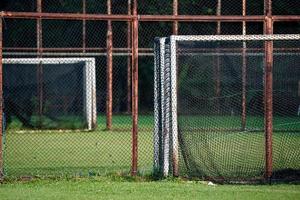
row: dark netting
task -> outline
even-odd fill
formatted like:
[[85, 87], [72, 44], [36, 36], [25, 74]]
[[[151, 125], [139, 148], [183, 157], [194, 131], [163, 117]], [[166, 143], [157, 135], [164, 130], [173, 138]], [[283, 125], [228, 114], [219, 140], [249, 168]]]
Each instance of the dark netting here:
[[298, 50], [294, 50], [299, 46], [299, 41], [287, 41], [283, 42], [279, 41], [274, 41], [274, 48], [273, 85], [273, 162], [273, 178], [278, 179], [286, 178], [293, 179], [299, 179], [300, 171], [299, 173], [300, 165], [299, 161], [300, 159], [300, 152], [299, 148], [300, 140], [300, 68], [298, 64], [300, 61], [300, 55]]
[[[243, 180], [262, 179], [265, 168], [264, 113], [263, 95], [264, 81], [264, 41], [234, 42], [197, 42], [193, 41], [183, 42], [178, 41], [178, 48], [178, 118], [179, 162], [180, 174], [192, 177], [199, 177], [218, 180]], [[296, 146], [300, 143], [298, 110], [299, 102], [299, 67], [295, 64], [299, 62], [299, 55], [292, 52], [292, 56], [282, 51], [274, 51], [274, 76], [273, 111], [274, 119], [273, 140], [274, 152], [273, 156], [274, 168], [274, 178], [290, 171], [295, 173], [300, 169], [299, 162], [299, 152]], [[295, 47], [295, 43], [288, 43], [294, 46], [284, 43], [289, 47]], [[242, 49], [245, 44], [247, 48], [246, 52]]]
[[86, 103], [84, 93], [85, 89], [84, 76], [85, 62], [81, 62], [69, 64], [25, 64], [21, 62], [14, 64], [4, 64], [3, 70], [4, 72], [4, 83], [3, 87], [4, 93], [4, 110], [7, 121], [7, 126], [26, 128], [53, 129], [78, 129], [87, 128], [87, 122], [84, 103]]

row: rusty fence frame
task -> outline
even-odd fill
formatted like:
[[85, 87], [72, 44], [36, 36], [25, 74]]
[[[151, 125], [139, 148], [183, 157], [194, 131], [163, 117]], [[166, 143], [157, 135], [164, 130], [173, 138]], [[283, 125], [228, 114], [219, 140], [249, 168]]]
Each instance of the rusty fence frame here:
[[[132, 164], [131, 173], [133, 176], [137, 175], [138, 169], [138, 58], [140, 54], [153, 52], [151, 48], [139, 48], [138, 45], [139, 22], [173, 22], [172, 33], [177, 36], [179, 28], [178, 22], [217, 22], [217, 28], [216, 33], [221, 35], [221, 22], [241, 22], [243, 27], [243, 34], [246, 34], [246, 22], [262, 22], [264, 25], [264, 34], [273, 34], [273, 22], [300, 22], [300, 15], [272, 15], [272, 0], [264, 0], [264, 15], [246, 15], [246, 0], [241, 1], [243, 10], [242, 15], [221, 15], [222, 0], [218, 0], [217, 11], [216, 15], [178, 15], [178, 0], [173, 0], [173, 15], [138, 15], [138, 0], [128, 0], [128, 11], [126, 15], [118, 14], [111, 14], [111, 0], [107, 0], [107, 14], [90, 14], [86, 13], [86, 0], [82, 0], [83, 13], [46, 13], [42, 11], [42, 0], [37, 0], [37, 8], [36, 12], [0, 12], [0, 108], [0, 180], [3, 176], [3, 164], [2, 139], [3, 135], [2, 126], [2, 104], [3, 100], [2, 93], [2, 61], [3, 51], [13, 51], [36, 52], [38, 56], [42, 56], [42, 52], [61, 52], [68, 51], [86, 53], [90, 51], [94, 51], [106, 53], [107, 57], [107, 85], [108, 93], [106, 103], [107, 126], [108, 131], [112, 126], [112, 72], [112, 58], [113, 52], [128, 53], [127, 70], [127, 87], [128, 91], [127, 96], [127, 112], [132, 114]], [[83, 39], [82, 48], [43, 48], [42, 43], [42, 20], [46, 19], [53, 20], [73, 20], [82, 21], [83, 25], [82, 30]], [[37, 21], [37, 48], [3, 48], [3, 27], [2, 19], [33, 19]], [[264, 94], [265, 116], [265, 155], [266, 161], [265, 178], [270, 180], [272, 173], [272, 102], [272, 78], [273, 56], [273, 45], [271, 41], [265, 41], [266, 62], [265, 69], [265, 89]], [[86, 20], [103, 21], [107, 21], [107, 44], [106, 48], [86, 48]], [[113, 45], [112, 29], [111, 24], [115, 21], [122, 21], [127, 23], [127, 48], [114, 48]], [[244, 90], [245, 85], [243, 85], [243, 104], [242, 127], [246, 125], [246, 117], [245, 112], [246, 108]], [[246, 72], [247, 62], [243, 61], [243, 72]], [[243, 74], [243, 83], [246, 82], [246, 74]], [[216, 83], [216, 92], [218, 92], [218, 83]], [[218, 61], [215, 66], [218, 70]]]

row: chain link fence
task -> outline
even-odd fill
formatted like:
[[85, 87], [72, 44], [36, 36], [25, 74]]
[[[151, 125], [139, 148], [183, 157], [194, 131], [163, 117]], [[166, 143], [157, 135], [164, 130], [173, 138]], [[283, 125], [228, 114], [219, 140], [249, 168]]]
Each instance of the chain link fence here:
[[[75, 20], [34, 18], [21, 17], [17, 18], [3, 17], [3, 58], [8, 61], [3, 63], [3, 86], [5, 129], [3, 133], [3, 158], [5, 177], [33, 176], [92, 176], [112, 173], [129, 174], [132, 164], [132, 115], [131, 111], [132, 97], [132, 34], [131, 21], [111, 21], [112, 41], [109, 40], [108, 20], [88, 20], [81, 17]], [[154, 20], [148, 21], [139, 21], [139, 58], [139, 100], [138, 169], [141, 174], [151, 174], [153, 169], [153, 137], [154, 119], [153, 114], [154, 94], [153, 90], [154, 70], [153, 43], [155, 37], [162, 37], [172, 35], [173, 21]], [[94, 0], [62, 0], [58, 1], [42, 0], [41, 11], [45, 13], [68, 14], [107, 14], [109, 1], [112, 15], [127, 15], [132, 12], [133, 1], [129, 0], [98, 1]], [[229, 2], [221, 1], [198, 1], [178, 0], [177, 7], [178, 15], [228, 16], [233, 15], [243, 15], [243, 3], [239, 0]], [[188, 35], [243, 34], [243, 22], [191, 21], [178, 21], [178, 35]], [[138, 1], [138, 15], [174, 15], [174, 1], [145, 1]], [[18, 1], [2, 1], [1, 10], [13, 12], [38, 12], [37, 0]], [[273, 15], [300, 15], [298, 3], [294, 1], [281, 1], [273, 0]], [[274, 22], [274, 34], [299, 33], [299, 21], [293, 22]], [[264, 15], [264, 0], [258, 1], [246, 1], [245, 8], [247, 16]], [[246, 22], [246, 34], [264, 34], [264, 21]], [[85, 60], [94, 59], [95, 83], [89, 80], [93, 75], [87, 70]], [[86, 91], [95, 92], [95, 106], [89, 99]], [[55, 64], [47, 63], [42, 59], [52, 59]], [[12, 59], [18, 59], [18, 63], [8, 64]], [[110, 114], [112, 117], [110, 129], [108, 125]], [[96, 113], [96, 118], [86, 112]], [[39, 62], [27, 63], [28, 59]], [[108, 69], [111, 63], [111, 75]], [[23, 87], [17, 87], [17, 81]], [[110, 58], [108, 52], [112, 53]]]

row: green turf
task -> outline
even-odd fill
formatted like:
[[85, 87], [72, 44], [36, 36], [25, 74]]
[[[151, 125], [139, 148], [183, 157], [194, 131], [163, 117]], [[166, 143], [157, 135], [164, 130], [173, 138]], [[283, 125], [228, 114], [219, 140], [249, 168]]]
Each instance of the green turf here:
[[[6, 138], [4, 168], [7, 177], [24, 176], [28, 175], [37, 176], [91, 176], [115, 173], [129, 174], [131, 166], [131, 125], [131, 117], [127, 115], [115, 115], [113, 119], [113, 131], [105, 131], [105, 116], [98, 117], [98, 127], [96, 131], [89, 132], [76, 130], [66, 131], [53, 130], [45, 131], [38, 131], [22, 130], [13, 126], [6, 131]], [[217, 176], [221, 175], [230, 177], [249, 176], [260, 176], [264, 169], [264, 132], [230, 132], [210, 132], [200, 133], [196, 131], [185, 134], [185, 140], [196, 166], [201, 169], [201, 173]], [[299, 133], [277, 131], [273, 135], [273, 151], [274, 170], [288, 168], [299, 169], [299, 148], [300, 140]], [[148, 174], [152, 173], [153, 153], [153, 116], [139, 116], [139, 144], [138, 149], [139, 173]], [[209, 117], [190, 116], [179, 119], [180, 128], [201, 127], [213, 127], [234, 128], [240, 126], [240, 118], [232, 116], [224, 117]], [[298, 129], [298, 118], [283, 118], [275, 117], [274, 122], [288, 129]], [[257, 117], [248, 117], [248, 123], [259, 123], [264, 119]], [[181, 171], [185, 172], [183, 158], [180, 156]], [[194, 173], [199, 175], [199, 171], [192, 171]], [[181, 119], [185, 126], [181, 126]]]
[[87, 200], [98, 199], [120, 199], [124, 200], [141, 199], [162, 199], [166, 200], [181, 199], [185, 199], [189, 200], [194, 199], [253, 199], [257, 200], [276, 199], [299, 199], [300, 193], [300, 185], [258, 185], [254, 186], [232, 185], [220, 185], [210, 186], [203, 182], [173, 180], [155, 181], [135, 181], [124, 179], [101, 177], [103, 178], [89, 179], [67, 180], [40, 180], [29, 182], [13, 182], [0, 185], [1, 200], [30, 199], [56, 199], [75, 200], [83, 199]]
[[[81, 129], [85, 126], [82, 122], [83, 119], [79, 117], [73, 117], [75, 116], [71, 117], [57, 118], [57, 121], [54, 122], [54, 121], [46, 117], [43, 117], [41, 126], [45, 129]], [[116, 115], [114, 113], [112, 121], [113, 127], [115, 129], [126, 129], [130, 130], [132, 126], [132, 118], [130, 114]], [[148, 130], [152, 129], [153, 125], [153, 115], [140, 115], [139, 118], [139, 127], [144, 129], [147, 128]], [[20, 130], [27, 129], [22, 126], [22, 124], [17, 118], [13, 117], [12, 121], [9, 125], [9, 129], [12, 130]], [[98, 130], [102, 130], [106, 129], [106, 116], [102, 115], [99, 115], [97, 119], [98, 126]], [[38, 124], [38, 122], [39, 118], [35, 116], [31, 118], [31, 124], [34, 125]]]
[[[119, 173], [129, 173], [131, 166], [131, 142], [132, 138], [131, 133], [131, 121], [129, 116], [114, 116], [113, 121], [113, 131], [105, 131], [105, 117], [98, 117], [98, 127], [96, 131], [87, 132], [74, 130], [68, 131], [50, 130], [52, 131], [40, 131], [20, 130], [20, 127], [16, 128], [9, 128], [6, 133], [6, 141], [4, 159], [4, 167], [6, 176], [10, 177], [27, 175], [42, 176], [92, 176], [100, 174]], [[152, 154], [153, 150], [152, 137], [152, 117], [146, 116], [141, 118], [140, 123], [139, 140], [139, 172], [143, 174], [151, 174], [153, 158]]]

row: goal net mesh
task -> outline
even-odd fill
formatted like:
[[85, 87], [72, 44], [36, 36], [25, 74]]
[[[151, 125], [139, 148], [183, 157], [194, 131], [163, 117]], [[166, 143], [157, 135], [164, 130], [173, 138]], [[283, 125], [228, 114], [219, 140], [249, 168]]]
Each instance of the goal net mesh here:
[[[220, 41], [177, 40], [176, 46], [176, 66], [169, 66], [176, 69], [177, 83], [176, 87], [177, 93], [178, 151], [179, 157], [178, 162], [179, 176], [198, 177], [207, 179], [240, 180], [259, 179], [264, 176], [265, 168], [265, 143], [264, 100], [265, 48], [265, 40]], [[300, 66], [299, 41], [295, 40], [282, 41], [274, 39], [273, 44], [273, 137], [272, 141], [273, 147], [273, 179], [289, 178], [298, 178], [300, 167], [300, 151], [298, 147], [300, 143], [300, 118], [299, 113], [300, 97]], [[169, 56], [166, 52], [164, 60], [168, 60]], [[170, 164], [173, 157], [170, 155]], [[169, 68], [164, 66], [165, 71]], [[167, 118], [161, 120], [172, 120]], [[172, 99], [177, 98], [172, 95]], [[170, 143], [174, 143], [171, 138]]]
[[30, 63], [30, 61], [25, 63], [21, 60], [11, 63], [9, 59], [4, 62], [3, 73], [4, 80], [3, 85], [4, 107], [4, 111], [7, 127], [32, 129], [86, 129], [88, 123], [86, 113], [87, 104], [91, 104], [86, 99], [91, 97], [86, 97], [87, 84], [85, 83], [86, 79], [91, 77], [86, 77], [85, 67], [86, 63], [82, 61], [61, 64], [57, 63], [44, 63], [41, 61], [38, 65], [34, 62]]

